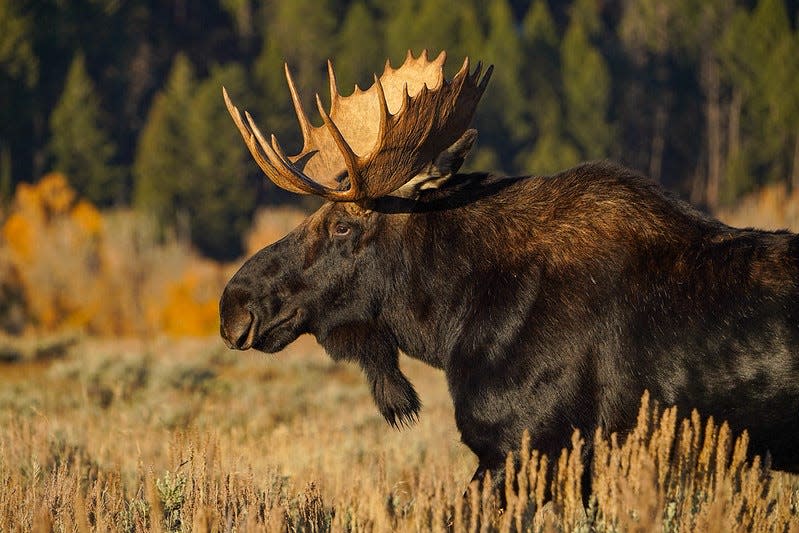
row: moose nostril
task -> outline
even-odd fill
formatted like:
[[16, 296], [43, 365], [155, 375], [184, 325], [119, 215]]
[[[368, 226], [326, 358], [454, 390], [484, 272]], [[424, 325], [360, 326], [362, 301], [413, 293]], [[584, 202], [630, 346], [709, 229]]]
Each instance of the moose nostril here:
[[254, 316], [250, 311], [242, 310], [242, 312], [232, 316], [224, 317], [222, 321], [222, 336], [228, 342], [229, 348], [248, 349], [252, 340], [250, 335], [254, 320]]
[[254, 314], [244, 305], [248, 300], [246, 292], [238, 288], [224, 291], [220, 304], [221, 334], [230, 348], [248, 349], [252, 342], [252, 330], [257, 326]]

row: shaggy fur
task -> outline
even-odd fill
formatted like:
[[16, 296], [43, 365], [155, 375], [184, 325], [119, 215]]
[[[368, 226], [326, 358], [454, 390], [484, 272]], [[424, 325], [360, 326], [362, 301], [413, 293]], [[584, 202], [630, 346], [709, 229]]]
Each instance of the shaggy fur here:
[[577, 428], [589, 441], [585, 451], [589, 459], [594, 428], [623, 433], [634, 425], [639, 399], [646, 388], [657, 401], [728, 421], [734, 431], [750, 430], [752, 451], [771, 454], [775, 468], [799, 472], [799, 241], [795, 234], [731, 228], [700, 213], [634, 172], [608, 163], [589, 163], [550, 177], [499, 178], [484, 174], [454, 175], [440, 189], [421, 189], [415, 198], [385, 197], [365, 205], [327, 203], [284, 239], [254, 255], [231, 280], [221, 299], [222, 333], [232, 347], [276, 352], [303, 333], [313, 333], [334, 359], [356, 360], [366, 372], [378, 408], [392, 425], [412, 423], [420, 408], [418, 397], [398, 366], [399, 350], [445, 371], [462, 439], [479, 458], [478, 478], [487, 470], [502, 471], [506, 454], [518, 446], [523, 431], [528, 428], [534, 448], [556, 455]]

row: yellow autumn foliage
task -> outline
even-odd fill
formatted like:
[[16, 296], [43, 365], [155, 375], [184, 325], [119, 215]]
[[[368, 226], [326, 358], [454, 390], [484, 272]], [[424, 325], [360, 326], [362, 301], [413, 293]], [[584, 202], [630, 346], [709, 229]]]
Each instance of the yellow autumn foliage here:
[[181, 278], [176, 280], [168, 287], [165, 304], [162, 313], [162, 328], [165, 333], [178, 336], [197, 336], [219, 331], [218, 299], [219, 294], [215, 289], [219, 284], [220, 276], [217, 268], [206, 264], [204, 268], [189, 268]]
[[118, 210], [104, 215], [89, 201], [79, 198], [63, 174], [53, 173], [45, 176], [36, 184], [19, 184], [8, 216], [0, 228], [0, 244], [14, 271], [14, 283], [21, 285], [28, 328], [31, 332], [74, 330], [101, 335], [147, 335], [160, 332], [175, 335], [214, 335], [218, 330], [217, 300], [225, 280], [221, 266], [199, 258], [186, 247], [173, 242], [159, 243], [153, 224], [140, 214]]
[[17, 257], [26, 260], [32, 260], [35, 247], [34, 238], [35, 229], [31, 219], [18, 212], [13, 212], [7, 219], [2, 228], [2, 232], [3, 240]]
[[70, 214], [71, 219], [75, 222], [80, 229], [82, 234], [90, 236], [99, 236], [102, 230], [102, 216], [99, 210], [92, 204], [85, 200], [81, 200], [75, 205]]

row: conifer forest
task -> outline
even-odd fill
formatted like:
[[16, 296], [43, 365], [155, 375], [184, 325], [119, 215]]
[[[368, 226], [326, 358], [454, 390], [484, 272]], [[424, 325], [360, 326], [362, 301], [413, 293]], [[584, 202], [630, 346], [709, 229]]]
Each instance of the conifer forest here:
[[[314, 95], [329, 106], [327, 59], [332, 61], [341, 95], [370, 86], [388, 60], [397, 68], [408, 54], [447, 52], [446, 77], [452, 77], [466, 58], [495, 68], [472, 122], [480, 134], [463, 170], [516, 175], [550, 175], [588, 160], [611, 159], [647, 175], [699, 209], [731, 226], [799, 232], [799, 0], [0, 0], [0, 532], [171, 531], [380, 532], [799, 532], [799, 476], [771, 469], [770, 455], [756, 456], [756, 438], [704, 413], [661, 404], [644, 393], [634, 428], [625, 435], [574, 435], [568, 447], [548, 458], [526, 431], [505, 464], [503, 485], [469, 483], [479, 459], [462, 441], [448, 375], [436, 368], [391, 352], [417, 388], [423, 406], [413, 427], [391, 428], [376, 407], [374, 387], [353, 360], [336, 361], [308, 334], [274, 355], [229, 349], [220, 335], [220, 295], [246, 258], [294, 230], [321, 199], [288, 193], [272, 184], [254, 162], [225, 106], [221, 88], [291, 155], [298, 152], [303, 140], [283, 71], [288, 64], [311, 123], [321, 125]], [[443, 270], [461, 260], [447, 240]], [[723, 362], [744, 373], [752, 369], [730, 357]], [[761, 370], [751, 374], [752, 391], [764, 382]], [[790, 354], [775, 347], [773, 361], [787, 361]], [[766, 403], [768, 413], [794, 413]], [[595, 313], [612, 309], [603, 298]], [[544, 326], [568, 336], [574, 330]], [[623, 218], [638, 229], [641, 218]], [[469, 292], [447, 277], [454, 290]]]
[[464, 56], [495, 65], [495, 73], [474, 122], [481, 135], [467, 168], [517, 174], [547, 174], [589, 159], [609, 158], [638, 169], [694, 203], [713, 212], [765, 184], [783, 182], [789, 189], [799, 187], [799, 4], [794, 0], [669, 0], [478, 1], [408, 0], [301, 0], [260, 2], [245, 0], [143, 2], [138, 0], [0, 0], [0, 194], [7, 204], [19, 182], [32, 182], [53, 170], [65, 174], [77, 193], [100, 207], [131, 206], [154, 217], [160, 228], [188, 238], [203, 255], [226, 260], [242, 254], [241, 237], [257, 206], [295, 200], [271, 187], [251, 162], [219, 96], [222, 85], [291, 150], [301, 141], [282, 70], [284, 60], [290, 66], [310, 112], [315, 91], [327, 99], [326, 60], [332, 58], [343, 94], [356, 83], [367, 88], [388, 57], [398, 66], [408, 50], [448, 51], [452, 73]]

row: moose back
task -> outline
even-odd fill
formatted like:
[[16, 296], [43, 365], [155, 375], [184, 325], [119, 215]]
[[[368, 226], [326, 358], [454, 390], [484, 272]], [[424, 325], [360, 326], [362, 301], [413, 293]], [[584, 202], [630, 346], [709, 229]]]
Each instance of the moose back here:
[[471, 73], [468, 59], [451, 81], [443, 78], [444, 53], [434, 60], [410, 55], [398, 70], [388, 65], [369, 90], [339, 96], [331, 65], [331, 112], [317, 100], [324, 125], [314, 128], [306, 117], [287, 68], [287, 78], [305, 143], [299, 154], [287, 157], [274, 137], [268, 142], [248, 114], [243, 117], [225, 93], [228, 108], [254, 157], [271, 181], [292, 192], [319, 195], [328, 201], [283, 239], [253, 255], [230, 280], [220, 300], [221, 334], [231, 348], [277, 352], [305, 332], [312, 334], [335, 360], [355, 360], [364, 370], [377, 407], [391, 425], [410, 424], [418, 415], [421, 401], [398, 365], [399, 351], [444, 370], [462, 439], [479, 458], [477, 477], [489, 470], [502, 471], [506, 454], [518, 446], [523, 430], [529, 430], [534, 448], [556, 455], [578, 428], [589, 442], [596, 428], [623, 433], [634, 425], [639, 400], [645, 389], [659, 402], [727, 420], [734, 431], [750, 430], [752, 450], [771, 454], [774, 467], [799, 472], [799, 238], [792, 233], [732, 228], [704, 215], [631, 170], [608, 163], [589, 163], [553, 176], [503, 177], [485, 173], [457, 173], [477, 134], [467, 127], [492, 71]]

